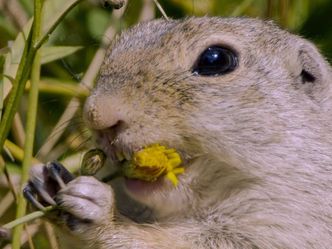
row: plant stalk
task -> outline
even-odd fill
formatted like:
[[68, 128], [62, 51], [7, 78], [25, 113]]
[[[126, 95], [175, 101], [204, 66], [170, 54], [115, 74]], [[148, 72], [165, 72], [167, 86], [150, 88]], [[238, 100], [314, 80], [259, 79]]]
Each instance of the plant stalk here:
[[[15, 160], [19, 161], [23, 161], [24, 155], [24, 150], [12, 142], [8, 140], [6, 140], [4, 144], [4, 145], [8, 150], [14, 158]], [[32, 160], [32, 164], [38, 164], [41, 162], [38, 159], [34, 158]]]
[[14, 79], [13, 84], [6, 106], [0, 125], [0, 153], [3, 149], [3, 145], [10, 130], [14, 116], [16, 112], [19, 102], [24, 90], [25, 84], [29, 76], [30, 70], [30, 66], [32, 62], [34, 57], [35, 51], [30, 49], [31, 43], [31, 33], [29, 33], [29, 36], [25, 44], [24, 50], [22, 56], [17, 72], [15, 80]]
[[[40, 79], [40, 74], [41, 60], [40, 51], [34, 51], [37, 50], [33, 48], [40, 38], [41, 34], [41, 24], [42, 10], [43, 0], [34, 0], [34, 20], [32, 32], [31, 44], [32, 44], [31, 48], [35, 56], [33, 62], [31, 72], [31, 88], [29, 94], [29, 103], [27, 116], [26, 131], [26, 137], [24, 147], [24, 156], [22, 165], [21, 184], [21, 188], [22, 190], [27, 181], [29, 176], [29, 169], [32, 161], [33, 147], [34, 143], [36, 122], [37, 118], [38, 96], [38, 86]], [[18, 197], [18, 201], [16, 213], [16, 218], [18, 219], [25, 215], [27, 203], [23, 196], [22, 191], [19, 191]], [[19, 225], [14, 228], [13, 232], [12, 245], [12, 249], [19, 249], [20, 247], [21, 236], [23, 228], [23, 225]], [[25, 82], [21, 82], [22, 88], [24, 89]]]
[[22, 217], [14, 220], [2, 226], [3, 228], [8, 229], [12, 229], [18, 226], [34, 220], [38, 218], [43, 217], [45, 214], [46, 213], [55, 209], [55, 207], [53, 206], [47, 206], [49, 207], [45, 207], [45, 209], [41, 211], [36, 211]]

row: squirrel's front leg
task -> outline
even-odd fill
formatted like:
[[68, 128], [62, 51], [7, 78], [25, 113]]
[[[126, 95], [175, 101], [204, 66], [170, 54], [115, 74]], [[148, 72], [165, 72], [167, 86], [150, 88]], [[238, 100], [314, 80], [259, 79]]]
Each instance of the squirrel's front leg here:
[[110, 186], [99, 181], [93, 177], [82, 176], [68, 183], [66, 187], [59, 192], [56, 197], [56, 201], [60, 208], [72, 215], [72, 220], [68, 219], [67, 224], [71, 234], [74, 238], [69, 239], [70, 243], [66, 246], [73, 249], [73, 241], [76, 240], [76, 244], [80, 244], [79, 248], [109, 249], [113, 248], [148, 249], [188, 248], [192, 248], [180, 239], [176, 233], [173, 233], [164, 228], [158, 227], [151, 225], [138, 224], [119, 215], [115, 215], [116, 211], [113, 192]]
[[[68, 183], [65, 188], [60, 190], [55, 197], [55, 200], [60, 210], [63, 212], [59, 218], [65, 221], [64, 222], [63, 226], [59, 227], [59, 235], [68, 236], [69, 239], [64, 238], [64, 243], [65, 245], [67, 240], [71, 242], [68, 248], [73, 248], [73, 241], [77, 241], [77, 244], [82, 244], [78, 242], [85, 242], [78, 248], [98, 248], [98, 241], [102, 238], [104, 233], [107, 232], [111, 234], [113, 229], [114, 207], [114, 201], [113, 192], [110, 186], [99, 181], [93, 177], [81, 176]], [[62, 227], [64, 230], [60, 230]]]
[[[24, 194], [28, 201], [36, 208], [42, 210], [47, 206], [54, 206], [53, 210], [46, 213], [46, 218], [55, 225], [60, 243], [69, 246], [64, 246], [61, 248], [90, 248], [90, 242], [97, 242], [98, 237], [107, 227], [108, 231], [112, 225], [114, 215], [113, 208], [114, 201], [112, 188], [108, 185], [103, 183], [92, 177], [83, 176], [76, 178], [72, 175], [58, 162], [52, 162], [42, 166], [34, 166], [30, 173], [30, 179], [28, 184], [24, 190]], [[92, 248], [99, 248], [94, 244]]]
[[[51, 221], [55, 224], [59, 239], [63, 249], [74, 249], [78, 248], [83, 249], [91, 248], [98, 249], [125, 248], [166, 248], [191, 248], [190, 246], [186, 246], [184, 241], [178, 238], [178, 234], [156, 226], [138, 224], [117, 214], [114, 199], [113, 189], [110, 186], [99, 181], [95, 177], [81, 176], [71, 180], [66, 179], [69, 173], [59, 164], [53, 163], [33, 171], [30, 180], [29, 184], [25, 191], [26, 196], [31, 203], [38, 208], [42, 205], [47, 205], [56, 203], [57, 208], [48, 215]], [[61, 179], [65, 178], [63, 183]]]

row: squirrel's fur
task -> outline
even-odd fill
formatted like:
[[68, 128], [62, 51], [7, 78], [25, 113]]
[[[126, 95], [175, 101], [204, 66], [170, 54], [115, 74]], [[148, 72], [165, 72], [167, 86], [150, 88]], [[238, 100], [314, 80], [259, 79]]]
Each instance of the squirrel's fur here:
[[[128, 191], [131, 198], [148, 208], [141, 211], [128, 199], [119, 194], [122, 190], [121, 184], [114, 186], [117, 201], [113, 200], [113, 189], [91, 177], [80, 177], [68, 184], [68, 188], [59, 194], [63, 208], [78, 218], [89, 219], [89, 222], [78, 222], [68, 234], [71, 248], [151, 248], [292, 249], [332, 249], [332, 116], [331, 67], [310, 42], [279, 28], [274, 23], [248, 18], [212, 18], [204, 17], [181, 20], [157, 20], [140, 24], [123, 33], [112, 45], [108, 51], [96, 86], [85, 106], [85, 118], [89, 127], [96, 131], [97, 145], [106, 151], [116, 148], [129, 154], [146, 145], [157, 142], [176, 149], [181, 152], [187, 164], [185, 173], [179, 176], [180, 182], [178, 188], [166, 183], [139, 194]], [[235, 70], [220, 76], [205, 77], [192, 73], [192, 69], [200, 54], [211, 45], [221, 45], [237, 52], [239, 64]]]

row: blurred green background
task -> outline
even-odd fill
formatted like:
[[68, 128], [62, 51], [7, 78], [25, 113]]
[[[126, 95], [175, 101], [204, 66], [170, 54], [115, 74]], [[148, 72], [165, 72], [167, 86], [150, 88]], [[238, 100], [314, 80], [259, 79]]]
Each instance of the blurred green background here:
[[[91, 61], [100, 47], [101, 42], [105, 31], [112, 26], [117, 30], [122, 30], [134, 25], [141, 20], [162, 17], [152, 0], [129, 0], [121, 18], [115, 18], [112, 9], [103, 7], [99, 0], [85, 0], [73, 9], [49, 38], [47, 45], [80, 47], [78, 51], [58, 60], [47, 63], [42, 66], [41, 76], [47, 87], [60, 86], [68, 90], [71, 86], [75, 90], [87, 69], [91, 67]], [[315, 43], [330, 62], [332, 61], [332, 0], [160, 0], [159, 2], [169, 17], [174, 18], [182, 18], [188, 16], [248, 16], [274, 20], [281, 26], [291, 31], [302, 35]], [[59, 92], [40, 90], [35, 151], [36, 158], [44, 162], [50, 160], [67, 158], [71, 155], [79, 154], [86, 148], [89, 135], [82, 124], [79, 111], [72, 119], [64, 121], [60, 128], [62, 135], [50, 152], [40, 156], [38, 152], [48, 139], [50, 132], [57, 122], [71, 99], [76, 94], [66, 94], [62, 91]], [[8, 51], [16, 37], [33, 13], [33, 0], [0, 0], [0, 73], [3, 69], [5, 60], [4, 56]], [[0, 224], [3, 224], [15, 218], [15, 203], [11, 195], [8, 184], [2, 172], [0, 172]], [[30, 232], [35, 248], [57, 248], [56, 244], [52, 243], [52, 232], [49, 227], [37, 223], [38, 227]], [[4, 152], [3, 157], [15, 188], [17, 187], [21, 164], [19, 159], [13, 160]], [[19, 113], [20, 119], [19, 124], [25, 124], [27, 96], [25, 94], [21, 102]], [[8, 138], [22, 149], [22, 142], [17, 134], [17, 123]], [[24, 248], [32, 247], [32, 243], [25, 243]], [[85, 98], [79, 98], [82, 103]], [[3, 248], [10, 249], [9, 245]]]

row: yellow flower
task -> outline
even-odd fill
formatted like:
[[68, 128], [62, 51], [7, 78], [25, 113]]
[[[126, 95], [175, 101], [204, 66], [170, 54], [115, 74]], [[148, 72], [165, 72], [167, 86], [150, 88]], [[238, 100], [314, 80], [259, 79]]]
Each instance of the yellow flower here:
[[174, 186], [177, 186], [178, 182], [177, 175], [184, 172], [184, 168], [180, 166], [182, 162], [180, 156], [175, 149], [165, 147], [158, 144], [153, 144], [135, 153], [134, 153], [132, 161], [127, 163], [123, 168], [125, 176], [129, 178], [134, 178], [146, 181], [152, 182], [157, 180], [160, 176], [164, 176], [173, 183]]

